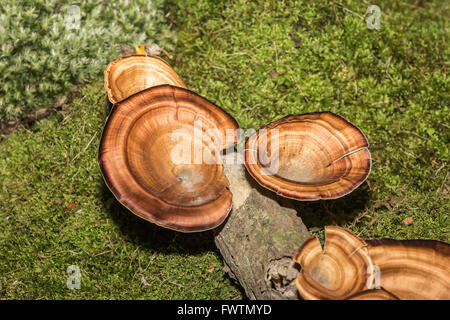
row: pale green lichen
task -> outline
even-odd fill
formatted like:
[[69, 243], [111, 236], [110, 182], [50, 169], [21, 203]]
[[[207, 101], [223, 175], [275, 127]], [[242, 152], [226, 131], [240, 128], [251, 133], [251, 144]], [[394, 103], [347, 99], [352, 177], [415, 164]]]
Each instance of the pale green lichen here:
[[[18, 118], [27, 111], [45, 106], [58, 95], [62, 94], [74, 84], [82, 83], [100, 76], [110, 60], [120, 56], [119, 46], [125, 44], [132, 46], [139, 43], [158, 42], [163, 46], [170, 46], [172, 42], [160, 38], [167, 30], [163, 0], [140, 0], [100, 1], [37, 0], [29, 1], [1, 0], [0, 8], [0, 121]], [[70, 11], [70, 7], [78, 9]]]

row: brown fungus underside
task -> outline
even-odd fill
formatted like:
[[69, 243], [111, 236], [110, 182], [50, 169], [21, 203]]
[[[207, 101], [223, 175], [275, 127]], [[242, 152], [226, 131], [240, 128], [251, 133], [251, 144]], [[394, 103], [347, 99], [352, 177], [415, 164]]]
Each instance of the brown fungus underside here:
[[371, 259], [367, 252], [366, 243], [346, 230], [339, 227], [328, 226], [325, 228], [326, 236], [326, 241], [324, 251], [317, 238], [313, 236], [306, 240], [294, 256], [294, 260], [301, 265], [301, 270], [299, 276], [296, 281], [297, 288], [301, 296], [305, 299], [342, 299], [368, 289], [367, 285], [366, 274], [368, 269], [372, 264]]
[[248, 171], [259, 184], [285, 197], [305, 201], [339, 198], [351, 192], [365, 181], [371, 170], [371, 159], [366, 138], [360, 130], [343, 118], [330, 112], [319, 112], [300, 115], [290, 115], [263, 127], [247, 139], [245, 146], [245, 165]]
[[323, 251], [317, 238], [313, 236], [304, 242], [293, 258], [302, 267], [296, 282], [297, 290], [304, 299], [415, 299], [446, 300], [450, 299], [450, 273], [448, 269], [450, 262], [450, 245], [443, 242], [431, 240], [403, 240], [377, 239], [364, 241], [343, 228], [332, 226], [325, 227], [326, 238], [325, 247]]
[[[232, 194], [228, 189], [228, 181], [223, 172], [223, 166], [215, 161], [209, 164], [203, 162], [195, 163], [192, 153], [188, 159], [184, 158], [177, 159], [176, 147], [185, 146], [190, 151], [195, 146], [201, 146], [213, 160], [215, 156], [215, 149], [204, 145], [209, 142], [202, 139], [206, 130], [218, 131], [225, 138], [227, 128], [236, 132], [238, 126], [235, 120], [221, 109], [204, 98], [186, 89], [168, 85], [164, 85], [144, 90], [115, 105], [106, 123], [100, 144], [98, 162], [107, 185], [118, 200], [133, 213], [145, 219], [164, 227], [184, 232], [202, 231], [214, 228], [223, 222], [231, 209]], [[223, 140], [220, 149], [224, 149], [238, 141], [236, 135]], [[200, 135], [195, 135], [195, 130], [200, 130]], [[180, 133], [174, 136], [174, 132]]]
[[380, 271], [380, 285], [394, 295], [401, 299], [412, 300], [450, 300], [450, 245], [441, 241], [429, 240], [403, 240], [381, 239], [374, 239], [372, 240], [366, 240], [368, 247], [368, 251], [374, 263]]

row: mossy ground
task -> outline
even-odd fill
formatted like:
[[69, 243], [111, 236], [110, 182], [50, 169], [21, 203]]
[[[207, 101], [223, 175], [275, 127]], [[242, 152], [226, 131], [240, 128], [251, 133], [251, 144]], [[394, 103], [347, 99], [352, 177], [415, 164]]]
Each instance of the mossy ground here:
[[[255, 128], [288, 114], [328, 110], [340, 114], [360, 128], [368, 137], [373, 158], [373, 169], [368, 181], [350, 195], [337, 200], [298, 204], [299, 213], [310, 231], [323, 237], [323, 226], [332, 224], [349, 228], [363, 238], [384, 237], [400, 239], [424, 238], [449, 241], [448, 216], [449, 209], [448, 160], [449, 131], [448, 22], [449, 3], [445, 1], [374, 2], [381, 8], [381, 30], [369, 30], [363, 20], [368, 4], [363, 1], [322, 2], [314, 1], [289, 2], [273, 1], [217, 1], [194, 0], [170, 2], [168, 19], [178, 35], [174, 66], [189, 88], [202, 94], [231, 113], [243, 128]], [[98, 144], [107, 110], [106, 95], [100, 79], [84, 87], [65, 112], [49, 117], [32, 127], [4, 137], [0, 144], [0, 249], [0, 297], [23, 299], [87, 298], [102, 299], [234, 299], [243, 297], [241, 292], [222, 271], [222, 261], [213, 244], [211, 232], [196, 234], [182, 234], [160, 228], [133, 216], [116, 201], [103, 182], [96, 160]], [[68, 290], [66, 268], [77, 264], [82, 273], [80, 290]], [[404, 225], [403, 219], [413, 217], [412, 225]]]

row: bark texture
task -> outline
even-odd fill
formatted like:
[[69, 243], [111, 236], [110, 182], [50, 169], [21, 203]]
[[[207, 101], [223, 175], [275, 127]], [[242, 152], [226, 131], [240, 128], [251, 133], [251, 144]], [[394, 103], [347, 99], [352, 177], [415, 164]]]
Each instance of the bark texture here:
[[[291, 200], [284, 199], [269, 191], [262, 188], [250, 177], [242, 164], [225, 164], [224, 169], [230, 183], [230, 189], [233, 194], [233, 210], [224, 224], [215, 231], [215, 242], [225, 261], [225, 269], [233, 279], [237, 280], [244, 289], [249, 299], [299, 299], [294, 282], [298, 275], [298, 269], [292, 258], [293, 254], [310, 235], [296, 211], [291, 205]], [[236, 153], [225, 158], [225, 162], [236, 163], [238, 155]], [[230, 156], [235, 158], [230, 160]]]

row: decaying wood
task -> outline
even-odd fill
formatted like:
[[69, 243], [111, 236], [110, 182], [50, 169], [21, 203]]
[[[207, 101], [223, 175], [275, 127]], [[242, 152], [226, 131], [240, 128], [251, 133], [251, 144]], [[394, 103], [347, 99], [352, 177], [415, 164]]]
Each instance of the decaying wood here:
[[295, 209], [290, 206], [291, 200], [279, 198], [276, 194], [262, 188], [251, 178], [242, 164], [236, 164], [237, 154], [230, 155], [235, 161], [224, 160], [229, 163], [234, 162], [233, 164], [224, 164], [225, 172], [230, 183], [230, 189], [233, 194], [233, 210], [224, 224], [215, 231], [215, 242], [221, 253], [225, 262], [225, 268], [232, 278], [238, 281], [250, 299], [298, 299], [298, 294], [294, 283], [298, 273], [298, 269], [292, 259], [293, 254], [310, 235]]

